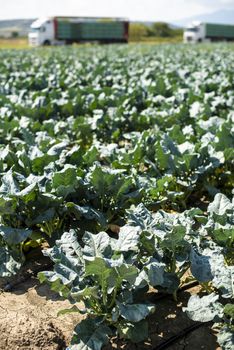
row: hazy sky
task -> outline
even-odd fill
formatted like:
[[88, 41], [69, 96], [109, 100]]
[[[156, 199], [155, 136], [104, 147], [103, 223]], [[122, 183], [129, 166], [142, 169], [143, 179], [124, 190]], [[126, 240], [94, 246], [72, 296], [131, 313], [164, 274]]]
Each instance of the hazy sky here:
[[61, 15], [68, 16], [106, 16], [127, 17], [131, 19], [152, 20], [172, 21], [205, 13], [210, 13], [222, 9], [229, 9], [234, 12], [234, 0], [0, 0], [0, 19], [27, 18], [31, 18], [45, 16]]

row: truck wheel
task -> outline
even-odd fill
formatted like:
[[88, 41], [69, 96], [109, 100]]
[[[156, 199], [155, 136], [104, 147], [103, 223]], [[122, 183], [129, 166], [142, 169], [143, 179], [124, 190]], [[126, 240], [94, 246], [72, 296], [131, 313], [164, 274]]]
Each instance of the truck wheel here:
[[48, 40], [45, 40], [43, 44], [43, 46], [50, 46], [51, 44], [52, 43]]

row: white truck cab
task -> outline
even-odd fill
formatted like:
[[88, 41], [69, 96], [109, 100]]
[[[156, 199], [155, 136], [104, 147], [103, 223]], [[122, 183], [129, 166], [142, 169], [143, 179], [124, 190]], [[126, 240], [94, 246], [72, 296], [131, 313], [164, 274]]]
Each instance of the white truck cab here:
[[38, 19], [32, 23], [30, 27], [30, 31], [28, 35], [29, 43], [30, 46], [34, 46], [51, 45], [55, 44], [55, 39], [54, 41], [55, 35], [55, 31], [54, 22], [53, 18], [42, 18]]
[[189, 26], [188, 25], [184, 31], [184, 33], [183, 40], [184, 38], [184, 43], [197, 43], [202, 42], [204, 41], [206, 36], [205, 29], [205, 23], [197, 22], [192, 22]]

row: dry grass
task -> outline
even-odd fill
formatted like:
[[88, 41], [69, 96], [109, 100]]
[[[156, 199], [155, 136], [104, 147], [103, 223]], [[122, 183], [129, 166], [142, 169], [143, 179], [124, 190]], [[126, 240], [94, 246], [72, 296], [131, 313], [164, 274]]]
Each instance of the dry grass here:
[[[29, 48], [28, 42], [27, 38], [16, 38], [14, 39], [0, 38], [0, 49], [22, 49]], [[152, 44], [171, 43], [177, 43], [182, 42], [182, 38], [180, 37], [176, 37], [172, 38], [142, 38], [142, 40], [135, 41], [130, 39], [130, 43], [139, 43]]]
[[18, 38], [14, 39], [0, 38], [0, 49], [24, 49], [29, 47], [27, 38]]
[[131, 40], [131, 37], [130, 39], [130, 43], [139, 43], [156, 44], [160, 44], [167, 43], [165, 44], [176, 43], [182, 43], [183, 41], [183, 37], [181, 36], [176, 36], [174, 37], [144, 37], [139, 40]]

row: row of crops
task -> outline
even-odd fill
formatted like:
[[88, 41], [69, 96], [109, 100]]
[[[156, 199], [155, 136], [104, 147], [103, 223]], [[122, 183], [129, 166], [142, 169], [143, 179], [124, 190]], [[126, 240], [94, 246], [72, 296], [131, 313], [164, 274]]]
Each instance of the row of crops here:
[[49, 283], [52, 288], [74, 305], [61, 313], [79, 312], [88, 316], [75, 327], [70, 349], [75, 350], [85, 349], [99, 350], [115, 335], [134, 343], [141, 342], [148, 338], [147, 317], [158, 309], [147, 300], [147, 292], [153, 290], [177, 297], [177, 292], [188, 279], [199, 283], [201, 295], [192, 295], [184, 311], [193, 321], [212, 322], [219, 328], [218, 341], [223, 350], [231, 350], [234, 339], [233, 329], [234, 217], [233, 185], [234, 178], [234, 47], [225, 45], [195, 47], [171, 46], [123, 46], [68, 48], [26, 51], [0, 51], [0, 221], [0, 277], [7, 279], [18, 272], [27, 257], [27, 252], [41, 246], [50, 246], [43, 251], [54, 263], [53, 270], [38, 273], [40, 281]]

